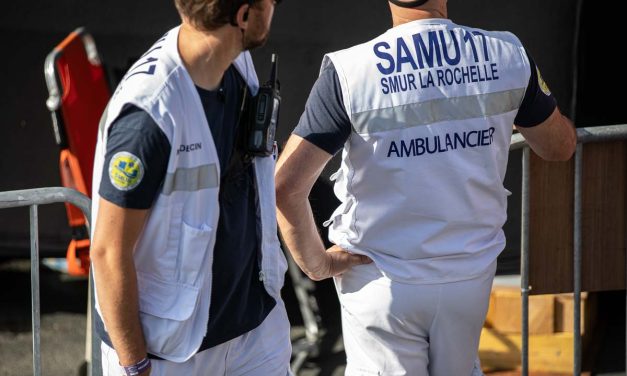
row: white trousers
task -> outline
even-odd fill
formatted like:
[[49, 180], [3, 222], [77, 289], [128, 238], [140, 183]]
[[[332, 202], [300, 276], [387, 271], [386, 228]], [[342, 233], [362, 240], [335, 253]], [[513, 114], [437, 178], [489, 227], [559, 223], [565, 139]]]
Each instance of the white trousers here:
[[447, 376], [482, 375], [477, 356], [480, 333], [486, 316], [492, 284], [496, 268], [495, 262], [482, 276], [469, 280], [438, 284], [404, 284], [393, 281], [383, 275], [374, 263], [355, 267], [334, 279], [341, 305], [343, 334], [347, 361], [346, 376], [372, 375]]
[[[198, 353], [184, 363], [179, 363], [163, 360], [151, 360], [152, 370], [150, 376], [281, 376], [292, 375], [290, 368], [291, 347], [290, 336], [290, 326], [283, 302], [279, 300], [276, 305], [260, 326], [241, 336], [224, 343]], [[102, 343], [102, 364], [104, 376], [116, 376], [125, 375], [114, 349]]]

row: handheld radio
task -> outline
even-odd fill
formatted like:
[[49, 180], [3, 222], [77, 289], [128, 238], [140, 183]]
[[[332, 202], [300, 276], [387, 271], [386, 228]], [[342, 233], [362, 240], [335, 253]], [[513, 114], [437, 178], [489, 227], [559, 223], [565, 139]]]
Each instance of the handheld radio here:
[[276, 129], [278, 124], [279, 111], [281, 99], [280, 94], [280, 84], [277, 77], [278, 63], [278, 56], [272, 53], [272, 62], [270, 80], [260, 87], [258, 93], [252, 100], [250, 108], [246, 146], [248, 154], [256, 156], [267, 156], [272, 155], [275, 138]]

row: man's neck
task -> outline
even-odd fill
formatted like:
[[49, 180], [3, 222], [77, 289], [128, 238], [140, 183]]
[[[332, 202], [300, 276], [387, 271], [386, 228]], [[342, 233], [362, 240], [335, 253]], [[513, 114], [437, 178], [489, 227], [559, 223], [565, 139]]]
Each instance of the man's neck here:
[[178, 50], [184, 65], [191, 77], [193, 82], [198, 86], [207, 90], [215, 90], [219, 85], [225, 72], [241, 51], [241, 41], [239, 31], [227, 25], [215, 30], [209, 31], [200, 31], [184, 21], [181, 26], [178, 38]]
[[446, 8], [438, 7], [419, 9], [403, 8], [390, 5], [392, 13], [393, 27], [394, 27], [410, 22], [418, 20], [426, 19], [441, 18], [447, 18], [447, 13]]

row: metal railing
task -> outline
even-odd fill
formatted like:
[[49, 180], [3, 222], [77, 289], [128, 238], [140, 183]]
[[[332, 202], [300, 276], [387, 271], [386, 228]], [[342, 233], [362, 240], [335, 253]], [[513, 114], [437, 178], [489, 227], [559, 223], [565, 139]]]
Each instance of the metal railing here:
[[[582, 173], [583, 151], [582, 144], [592, 142], [603, 142], [627, 140], [627, 124], [585, 128], [577, 129], [578, 142], [574, 157], [575, 163], [574, 186], [574, 218], [573, 233], [574, 287], [573, 291], [574, 297], [574, 338], [573, 342], [574, 354], [573, 375], [580, 375], [582, 358], [581, 343], [581, 284], [582, 236], [581, 232], [582, 220]], [[529, 295], [531, 288], [529, 284], [529, 195], [530, 173], [530, 149], [521, 134], [516, 134], [511, 138], [510, 150], [523, 149], [522, 162], [522, 183], [521, 234], [521, 276], [522, 316], [521, 367], [523, 376], [528, 376], [529, 350]]]
[[[86, 217], [88, 231], [90, 226], [91, 210], [91, 200], [86, 196], [72, 189], [59, 187], [51, 187], [14, 191], [0, 192], [0, 209], [29, 206], [30, 212], [30, 245], [31, 279], [32, 326], [33, 350], [33, 376], [41, 376], [41, 354], [40, 331], [41, 327], [40, 318], [41, 314], [40, 303], [39, 247], [38, 205], [68, 202], [78, 207]], [[88, 319], [86, 341], [86, 357], [92, 361], [88, 365], [88, 373], [94, 375], [93, 369], [100, 369], [94, 366], [94, 360], [100, 356], [93, 357], [95, 353], [99, 356], [99, 348], [94, 348], [92, 342], [94, 338], [90, 321], [92, 310], [92, 288], [90, 282], [87, 310]]]

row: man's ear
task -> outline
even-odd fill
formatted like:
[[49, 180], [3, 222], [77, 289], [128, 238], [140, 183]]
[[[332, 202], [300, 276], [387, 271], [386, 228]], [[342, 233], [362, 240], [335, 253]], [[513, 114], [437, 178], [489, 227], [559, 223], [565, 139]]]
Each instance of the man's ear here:
[[250, 6], [248, 3], [244, 3], [238, 10], [236, 14], [236, 20], [237, 26], [241, 29], [245, 29], [247, 28], [247, 24], [249, 13]]

